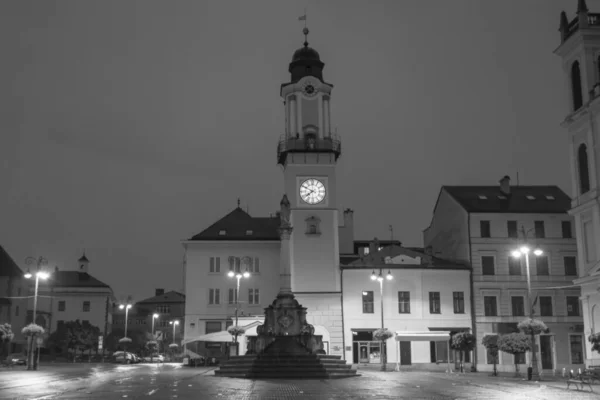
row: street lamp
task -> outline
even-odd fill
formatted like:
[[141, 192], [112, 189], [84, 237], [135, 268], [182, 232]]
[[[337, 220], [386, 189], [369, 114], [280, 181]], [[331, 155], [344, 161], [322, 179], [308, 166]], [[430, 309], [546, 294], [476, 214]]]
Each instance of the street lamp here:
[[119, 309], [125, 309], [125, 323], [124, 338], [128, 337], [127, 336], [128, 322], [128, 312], [129, 310], [132, 306], [128, 301], [127, 304], [121, 304], [119, 305]]
[[[384, 279], [382, 273], [382, 269], [380, 269], [379, 274], [380, 275], [376, 275], [374, 269], [371, 276], [371, 280], [375, 281], [376, 280], [379, 282], [380, 288], [381, 314], [381, 329], [384, 330], [384, 314], [383, 287], [383, 283]], [[381, 359], [382, 365], [381, 370], [386, 372], [386, 364], [385, 359], [387, 358], [384, 354], [384, 347], [385, 343], [382, 339], [381, 344]], [[393, 277], [389, 269], [386, 278], [389, 282], [393, 279]]]
[[[511, 252], [511, 255], [515, 258], [520, 259], [524, 256], [526, 267], [528, 294], [529, 317], [533, 320], [534, 316], [534, 306], [532, 302], [532, 293], [530, 271], [530, 262], [529, 258], [531, 251], [535, 256], [539, 256], [543, 255], [543, 251], [536, 247], [532, 252], [530, 247], [526, 244]], [[531, 342], [532, 348], [531, 347], [532, 380], [539, 380], [540, 378], [537, 362], [536, 349], [535, 336], [532, 331], [531, 336]], [[523, 226], [521, 229], [525, 242], [527, 242], [527, 234], [535, 228], [528, 230], [527, 232]]]
[[[250, 273], [247, 267], [244, 273], [242, 275], [241, 270], [239, 265], [235, 265], [235, 273], [233, 269], [228, 272], [228, 276], [231, 278], [235, 277], [237, 279], [237, 283], [235, 295], [235, 327], [238, 328], [238, 318], [239, 300], [240, 280], [243, 276], [243, 278], [250, 278]], [[236, 350], [236, 355], [239, 355], [238, 341], [237, 334], [235, 336], [234, 334]]]
[[[39, 279], [45, 280], [49, 277], [49, 273], [42, 270], [42, 267], [47, 265], [47, 260], [41, 256], [37, 259], [33, 257], [28, 257], [24, 260], [28, 266], [34, 264], [38, 267], [34, 274], [31, 273], [29, 267], [24, 276], [27, 279], [31, 279], [35, 274], [35, 282], [34, 301], [32, 319], [32, 323], [36, 324], [37, 304], [39, 283]], [[28, 360], [28, 370], [37, 370], [37, 365], [34, 365], [33, 346], [34, 336], [31, 336], [29, 345]]]
[[159, 314], [155, 313], [152, 316], [152, 324], [151, 333], [154, 341], [154, 329], [155, 319], [159, 318]]
[[173, 320], [175, 321], [170, 321], [170, 324], [173, 325], [173, 342], [171, 343], [175, 344], [175, 334], [176, 326], [179, 325], [179, 321], [177, 320]]

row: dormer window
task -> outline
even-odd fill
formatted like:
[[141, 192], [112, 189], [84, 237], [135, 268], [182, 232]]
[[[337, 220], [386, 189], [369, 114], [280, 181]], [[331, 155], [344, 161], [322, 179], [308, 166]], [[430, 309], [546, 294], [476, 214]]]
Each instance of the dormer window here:
[[248, 236], [253, 235], [253, 231], [251, 230], [246, 230], [246, 235]]
[[546, 199], [549, 200], [555, 200], [555, 197], [551, 195], [546, 195]]
[[498, 199], [504, 200], [508, 198], [507, 197], [503, 195], [498, 195], [498, 197], [497, 195]]
[[487, 200], [487, 196], [484, 195], [480, 195], [478, 196], [480, 200]]
[[535, 200], [535, 197], [531, 195], [528, 195], [525, 197], [529, 200]]
[[306, 234], [309, 235], [319, 235], [321, 234], [320, 229], [320, 222], [321, 222], [319, 218], [315, 216], [311, 216], [305, 220], [306, 224]]
[[222, 236], [226, 235], [226, 230], [220, 230], [219, 233], [220, 236]]
[[363, 253], [364, 255], [368, 255], [370, 250], [369, 247], [364, 247], [363, 249]]

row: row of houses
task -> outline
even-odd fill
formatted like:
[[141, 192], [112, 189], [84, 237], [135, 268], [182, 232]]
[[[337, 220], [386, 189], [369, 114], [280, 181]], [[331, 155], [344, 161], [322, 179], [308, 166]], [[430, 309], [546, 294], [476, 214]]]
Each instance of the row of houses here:
[[[151, 332], [152, 328], [166, 341], [180, 341], [183, 334], [183, 322], [185, 295], [176, 291], [170, 291], [165, 293], [164, 289], [156, 289], [154, 296], [135, 302], [130, 299], [119, 301], [110, 286], [89, 274], [90, 262], [84, 254], [77, 262], [77, 267], [69, 270], [62, 270], [57, 267], [41, 266], [41, 270], [48, 273], [48, 278], [39, 280], [38, 297], [35, 322], [46, 329], [45, 340], [65, 322], [78, 320], [83, 323], [98, 327], [103, 337], [111, 333], [125, 335], [125, 312], [118, 306], [128, 303], [132, 305], [127, 314], [127, 335], [131, 336], [136, 332]], [[0, 323], [10, 323], [15, 336], [8, 349], [13, 353], [22, 352], [26, 347], [26, 339], [21, 332], [22, 328], [33, 321], [33, 308], [35, 279], [25, 279], [26, 272], [37, 272], [37, 265], [32, 269], [19, 267], [13, 258], [0, 245]], [[177, 329], [172, 329], [174, 321], [178, 321]]]

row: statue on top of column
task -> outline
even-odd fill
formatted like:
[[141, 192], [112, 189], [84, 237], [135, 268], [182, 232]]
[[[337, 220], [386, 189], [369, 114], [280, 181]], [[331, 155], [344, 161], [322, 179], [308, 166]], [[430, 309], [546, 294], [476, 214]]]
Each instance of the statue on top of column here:
[[287, 197], [288, 196], [284, 194], [284, 195], [280, 203], [281, 209], [280, 213], [281, 221], [281, 226], [284, 227], [288, 227], [291, 225], [290, 222], [290, 215], [291, 211], [290, 207], [290, 203]]

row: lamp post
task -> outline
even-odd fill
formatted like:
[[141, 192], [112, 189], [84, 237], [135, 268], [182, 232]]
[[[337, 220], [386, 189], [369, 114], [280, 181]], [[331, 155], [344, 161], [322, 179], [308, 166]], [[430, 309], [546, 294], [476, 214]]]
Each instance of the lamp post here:
[[153, 340], [154, 340], [154, 333], [155, 319], [159, 318], [159, 314], [155, 313], [152, 316], [152, 325], [151, 332]]
[[[380, 269], [379, 274], [380, 275], [376, 275], [374, 269], [371, 276], [371, 280], [375, 281], [376, 279], [379, 283], [380, 289], [381, 313], [381, 329], [384, 330], [384, 316], [383, 285], [383, 281], [384, 279], [382, 273], [382, 269]], [[381, 370], [386, 371], [387, 352], [384, 349], [385, 342], [383, 339], [381, 342], [381, 359], [382, 365]], [[386, 276], [386, 280], [391, 280], [394, 278], [391, 274], [391, 269]]]
[[173, 325], [173, 339], [172, 343], [175, 344], [175, 334], [176, 326], [179, 325], [179, 321], [177, 320], [173, 320], [175, 321], [170, 321], [170, 324]]
[[[37, 259], [33, 257], [27, 257], [25, 260], [26, 264], [29, 265], [35, 264], [37, 267], [37, 271], [35, 271], [35, 280], [34, 301], [32, 319], [32, 323], [35, 324], [36, 322], [37, 307], [37, 303], [39, 283], [39, 279], [45, 280], [49, 277], [48, 273], [42, 270], [42, 267], [47, 265], [47, 260], [41, 256]], [[34, 366], [34, 357], [33, 352], [34, 344], [33, 344], [35, 337], [33, 334], [30, 338], [28, 356], [28, 361], [27, 370], [37, 370], [37, 362]], [[28, 269], [24, 276], [27, 279], [31, 279], [33, 275], [28, 267]]]
[[[237, 280], [235, 295], [235, 326], [237, 329], [238, 323], [239, 296], [240, 282], [241, 278], [249, 278], [250, 274], [247, 267], [244, 273], [241, 273], [241, 269], [239, 265], [235, 265], [236, 271], [232, 270], [228, 271], [228, 276], [231, 278], [235, 277]], [[238, 341], [237, 334], [234, 337], [236, 349], [236, 355], [239, 355]]]
[[128, 324], [128, 312], [129, 310], [132, 306], [129, 302], [129, 301], [125, 304], [121, 304], [119, 305], [119, 309], [125, 309], [125, 323], [124, 338], [128, 337], [127, 336]]
[[[527, 231], [522, 225], [521, 230], [525, 244], [517, 249], [513, 250], [511, 254], [514, 258], [521, 259], [521, 256], [524, 256], [526, 266], [528, 297], [529, 316], [533, 321], [534, 315], [534, 305], [532, 301], [532, 293], [530, 271], [530, 261], [529, 257], [532, 249], [527, 244], [527, 236], [534, 228]], [[532, 347], [531, 350], [532, 380], [540, 380], [539, 370], [537, 363], [536, 349], [535, 336], [533, 332], [531, 334], [531, 343]], [[533, 253], [536, 257], [542, 255], [543, 251], [538, 248], [534, 248]]]

